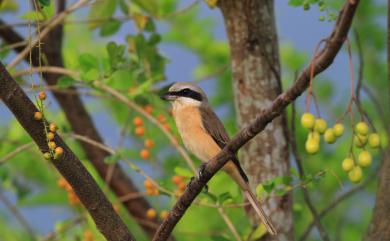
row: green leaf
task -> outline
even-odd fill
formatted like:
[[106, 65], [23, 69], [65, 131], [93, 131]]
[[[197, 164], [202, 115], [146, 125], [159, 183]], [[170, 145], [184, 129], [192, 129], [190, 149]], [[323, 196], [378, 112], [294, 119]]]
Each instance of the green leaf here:
[[93, 20], [111, 17], [115, 12], [116, 8], [116, 5], [117, 1], [115, 0], [106, 0], [102, 1], [98, 1], [94, 2], [94, 3], [90, 9], [88, 19], [91, 20], [89, 26], [92, 30], [100, 26], [105, 22], [103, 21], [95, 21]]
[[265, 191], [265, 190], [262, 184], [258, 184], [256, 187], [256, 195], [259, 197], [263, 196], [263, 195]]
[[105, 158], [104, 161], [107, 164], [114, 164], [118, 162], [118, 161], [122, 159], [122, 157], [120, 153], [115, 153], [114, 155], [110, 155]]
[[100, 36], [109, 36], [115, 34], [120, 28], [122, 24], [120, 21], [116, 20], [110, 20], [105, 22], [104, 22], [101, 27], [100, 32]]
[[98, 79], [100, 75], [100, 72], [96, 69], [91, 69], [85, 72], [81, 72], [80, 77], [83, 80], [89, 82], [93, 81]]
[[272, 180], [268, 180], [270, 181], [265, 181], [267, 182], [263, 183], [263, 187], [266, 192], [269, 193], [273, 191], [271, 190], [273, 190], [275, 186], [275, 182]]
[[99, 67], [99, 63], [98, 59], [94, 56], [88, 53], [84, 53], [80, 55], [78, 59], [79, 63], [80, 66], [83, 71], [87, 71], [91, 69], [98, 69]]
[[32, 11], [28, 11], [26, 12], [21, 16], [20, 17], [21, 19], [35, 21], [42, 21], [46, 19], [44, 15], [40, 12]]
[[58, 81], [57, 84], [58, 87], [60, 88], [64, 88], [64, 89], [69, 87], [73, 85], [75, 82], [76, 81], [72, 78], [68, 76], [61, 76]]
[[39, 3], [43, 6], [49, 6], [50, 4], [50, 0], [39, 0]]
[[193, 177], [194, 173], [190, 170], [186, 168], [180, 167], [175, 167], [174, 172], [179, 175], [185, 177]]
[[288, 3], [289, 5], [295, 7], [303, 5], [304, 0], [289, 0]]
[[221, 194], [218, 196], [218, 200], [220, 204], [221, 202], [221, 204], [230, 199], [232, 199], [232, 194], [231, 196], [230, 192], [225, 192]]
[[203, 196], [204, 195], [209, 199], [213, 201], [213, 203], [217, 202], [218, 199], [217, 196], [216, 196], [213, 194], [209, 192], [202, 192]]
[[124, 55], [125, 49], [126, 49], [124, 45], [118, 45], [114, 42], [109, 42], [106, 47], [109, 57], [110, 64], [112, 68], [117, 68], [119, 64], [120, 63], [124, 61]]
[[231, 240], [223, 236], [213, 236], [210, 238], [214, 241], [229, 241]]
[[0, 1], [0, 12], [17, 12], [19, 7], [18, 2], [14, 0], [2, 0], [4, 1]]

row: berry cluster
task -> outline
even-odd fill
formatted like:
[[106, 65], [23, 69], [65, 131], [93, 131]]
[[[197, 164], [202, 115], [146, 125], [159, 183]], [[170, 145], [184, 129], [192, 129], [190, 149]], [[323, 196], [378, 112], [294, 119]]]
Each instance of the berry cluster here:
[[[144, 120], [139, 116], [135, 116], [133, 120], [134, 127], [135, 125], [134, 133], [136, 136], [143, 137], [145, 134]], [[150, 158], [150, 150], [155, 144], [153, 140], [148, 138], [144, 140], [144, 148], [140, 150], [139, 155], [142, 159], [146, 159], [145, 160]], [[157, 116], [157, 120], [162, 124], [164, 129], [170, 131], [170, 127], [168, 123], [166, 122], [166, 118], [164, 114], [160, 114]], [[151, 105], [147, 105], [143, 108], [146, 113], [152, 115], [153, 111], [153, 107]]]
[[153, 180], [147, 179], [144, 182], [144, 186], [146, 190], [147, 195], [152, 196], [158, 196], [160, 193], [159, 189], [158, 189], [152, 181]]
[[[57, 145], [54, 140], [55, 136], [55, 134], [58, 129], [57, 125], [54, 123], [50, 123], [48, 127], [48, 129], [46, 133], [47, 144], [49, 149], [49, 152], [45, 152], [43, 155], [45, 159], [50, 160], [51, 158], [56, 159], [57, 159], [62, 155], [64, 151], [62, 147], [58, 146]], [[38, 111], [34, 113], [34, 119], [38, 121], [42, 121], [43, 117], [43, 113], [40, 111]], [[42, 101], [46, 100], [47, 96], [45, 92], [41, 91], [38, 95], [39, 100]]]
[[340, 123], [336, 123], [333, 127], [329, 128], [328, 127], [327, 123], [324, 119], [320, 118], [315, 118], [313, 114], [307, 112], [302, 115], [301, 120], [301, 125], [305, 128], [310, 130], [305, 144], [305, 148], [308, 153], [313, 154], [317, 153], [320, 148], [320, 136], [323, 135], [324, 141], [327, 143], [332, 144], [336, 142], [337, 138], [342, 136], [344, 132], [344, 126]]
[[374, 133], [369, 133], [369, 128], [367, 124], [363, 121], [356, 124], [354, 130], [353, 139], [353, 143], [356, 148], [361, 149], [358, 155], [357, 161], [356, 161], [352, 152], [350, 153], [349, 157], [345, 158], [342, 163], [342, 168], [348, 175], [349, 180], [354, 183], [357, 183], [361, 181], [363, 173], [362, 172], [362, 168], [369, 167], [372, 163], [372, 156], [370, 152], [366, 148], [367, 143], [369, 147], [375, 149], [380, 147], [380, 138], [378, 134], [373, 132]]
[[180, 197], [184, 192], [187, 186], [187, 184], [185, 182], [185, 177], [177, 175], [174, 175], [171, 180], [173, 184], [174, 184], [178, 187], [177, 188], [175, 191], [175, 196]]
[[73, 188], [71, 186], [65, 179], [61, 177], [62, 178], [58, 179], [57, 184], [60, 188], [62, 188], [67, 191], [68, 195], [68, 200], [71, 205], [80, 205], [81, 203], [79, 199], [73, 190]]
[[[367, 143], [370, 148], [376, 149], [380, 147], [380, 138], [378, 134], [374, 132], [370, 133], [369, 127], [365, 122], [361, 121], [355, 125], [353, 132], [353, 144], [356, 148], [361, 149], [356, 162], [351, 148], [349, 156], [342, 161], [342, 168], [348, 175], [349, 180], [354, 183], [360, 182], [362, 178], [362, 168], [369, 167], [372, 162], [372, 155], [366, 148]], [[317, 153], [320, 148], [320, 136], [323, 135], [324, 141], [327, 143], [331, 144], [336, 142], [337, 138], [342, 136], [344, 132], [344, 125], [340, 123], [336, 123], [332, 128], [327, 128], [327, 124], [326, 121], [320, 118], [315, 118], [313, 114], [306, 112], [301, 117], [301, 126], [310, 130], [305, 144], [305, 148], [308, 153], [313, 154]]]
[[[148, 209], [146, 213], [146, 217], [151, 220], [153, 220], [157, 218], [157, 211], [155, 209], [151, 208], [149, 209]], [[160, 219], [163, 220], [167, 218], [169, 214], [170, 213], [166, 210], [162, 210], [159, 215]]]

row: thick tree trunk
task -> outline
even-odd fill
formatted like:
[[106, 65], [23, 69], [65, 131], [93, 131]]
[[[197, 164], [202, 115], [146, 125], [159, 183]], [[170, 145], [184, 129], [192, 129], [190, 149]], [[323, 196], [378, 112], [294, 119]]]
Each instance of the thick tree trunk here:
[[[372, 220], [369, 226], [368, 231], [365, 238], [366, 241], [375, 241], [379, 240], [384, 241], [390, 241], [390, 188], [390, 145], [387, 149], [381, 165], [380, 171], [378, 188], [376, 196], [376, 201]], [[388, 0], [388, 14], [387, 37], [387, 53], [388, 75], [388, 82], [389, 94], [388, 99], [390, 96], [390, 0]], [[390, 125], [388, 131], [388, 136], [390, 136]]]
[[[277, 37], [273, 4], [272, 0], [224, 0], [219, 2], [224, 18], [231, 50], [231, 60], [235, 101], [238, 123], [240, 129], [247, 125], [264, 109], [270, 106], [272, 101], [281, 93], [280, 68]], [[286, 141], [285, 129], [286, 127], [282, 118], [277, 118], [260, 134], [241, 149], [240, 160], [249, 177], [251, 186], [255, 188], [257, 184], [276, 176], [284, 176], [289, 175], [288, 149]], [[274, 197], [266, 199], [263, 204], [280, 234], [275, 240], [289, 240], [293, 240], [292, 195], [286, 195], [280, 198]], [[267, 235], [261, 240], [273, 240], [275, 239]], [[250, 212], [250, 216], [254, 219], [254, 212]]]

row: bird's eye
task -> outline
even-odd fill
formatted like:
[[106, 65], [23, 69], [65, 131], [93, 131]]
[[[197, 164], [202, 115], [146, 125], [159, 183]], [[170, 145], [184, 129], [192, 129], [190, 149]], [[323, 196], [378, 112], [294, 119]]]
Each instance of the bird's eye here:
[[190, 89], [186, 88], [182, 90], [182, 92], [185, 96], [186, 95], [190, 93]]

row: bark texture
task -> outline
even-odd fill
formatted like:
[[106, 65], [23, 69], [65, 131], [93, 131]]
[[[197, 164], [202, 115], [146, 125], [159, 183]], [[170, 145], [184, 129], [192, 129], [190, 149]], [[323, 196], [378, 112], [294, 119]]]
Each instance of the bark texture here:
[[[390, 186], [390, 146], [388, 146], [383, 160], [381, 166], [379, 176], [379, 182], [377, 191], [376, 196], [376, 201], [374, 210], [373, 217], [369, 226], [368, 231], [365, 238], [366, 241], [375, 241], [379, 240], [384, 241], [390, 241]], [[390, 104], [390, 0], [388, 2], [387, 36], [387, 54], [388, 86], [389, 90], [388, 95], [388, 100]], [[390, 126], [388, 126], [388, 136], [390, 136]]]
[[[271, 106], [272, 102], [281, 92], [280, 69], [277, 34], [275, 22], [273, 0], [260, 1], [252, 0], [225, 0], [220, 2], [220, 7], [223, 14], [230, 45], [235, 101], [238, 123], [240, 130], [250, 124], [261, 111]], [[241, 149], [240, 160], [249, 178], [251, 187], [255, 188], [257, 184], [277, 176], [289, 176], [288, 150], [285, 132], [286, 125], [282, 118], [276, 118], [266, 129]], [[276, 239], [266, 235], [262, 240], [293, 240], [292, 201], [291, 194], [286, 196], [267, 198], [263, 203], [264, 207], [280, 234]], [[257, 215], [252, 210], [248, 210], [253, 221]]]

